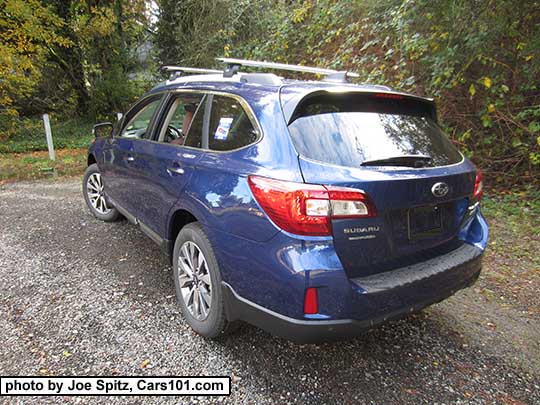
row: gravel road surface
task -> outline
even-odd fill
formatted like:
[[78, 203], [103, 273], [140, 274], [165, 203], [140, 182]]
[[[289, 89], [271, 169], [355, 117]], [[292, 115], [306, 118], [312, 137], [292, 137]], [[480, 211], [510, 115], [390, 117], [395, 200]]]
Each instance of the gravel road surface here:
[[512, 307], [502, 308], [485, 300], [473, 287], [417, 315], [388, 324], [352, 341], [318, 345], [296, 345], [246, 325], [233, 335], [220, 341], [208, 341], [192, 333], [184, 321], [175, 302], [171, 267], [154, 243], [127, 221], [109, 224], [94, 219], [85, 208], [79, 180], [0, 185], [0, 375], [232, 375], [232, 393], [230, 397], [141, 398], [65, 397], [10, 399], [9, 403], [98, 403], [179, 403], [233, 402], [240, 403], [455, 403], [540, 403], [540, 320]]

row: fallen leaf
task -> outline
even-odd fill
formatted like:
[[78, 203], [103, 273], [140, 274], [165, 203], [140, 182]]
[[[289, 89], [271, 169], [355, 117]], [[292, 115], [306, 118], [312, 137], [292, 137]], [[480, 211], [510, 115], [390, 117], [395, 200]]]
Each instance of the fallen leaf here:
[[234, 374], [232, 374], [231, 379], [233, 383], [240, 381], [243, 378]]
[[150, 360], [146, 359], [148, 360], [144, 360], [141, 364], [140, 367], [144, 369], [145, 368], [150, 364]]

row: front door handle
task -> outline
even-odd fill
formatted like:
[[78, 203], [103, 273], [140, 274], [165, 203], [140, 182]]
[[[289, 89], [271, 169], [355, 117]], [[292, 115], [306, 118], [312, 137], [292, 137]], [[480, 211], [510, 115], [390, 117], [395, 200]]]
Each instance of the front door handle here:
[[167, 171], [172, 174], [182, 175], [185, 173], [184, 169], [178, 166], [167, 167]]
[[129, 162], [134, 162], [135, 160], [136, 159], [132, 156], [128, 156], [127, 158], [126, 156], [126, 161]]

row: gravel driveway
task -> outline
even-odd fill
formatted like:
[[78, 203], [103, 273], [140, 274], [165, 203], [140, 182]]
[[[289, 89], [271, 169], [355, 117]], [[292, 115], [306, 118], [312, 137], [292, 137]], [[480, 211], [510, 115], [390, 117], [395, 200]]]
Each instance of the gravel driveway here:
[[[134, 226], [125, 221], [109, 224], [93, 219], [85, 208], [79, 181], [21, 183], [0, 186], [0, 375], [231, 375], [233, 380], [231, 397], [151, 398], [152, 403], [172, 402], [313, 403], [465, 402], [540, 403], [540, 320], [511, 307], [504, 309], [487, 302], [473, 287], [417, 315], [385, 325], [356, 340], [315, 346], [293, 344], [248, 326], [219, 342], [207, 341], [191, 332], [183, 320], [175, 302], [171, 268], [160, 250]], [[24, 403], [58, 402], [93, 403], [142, 402], [142, 398], [25, 398]]]

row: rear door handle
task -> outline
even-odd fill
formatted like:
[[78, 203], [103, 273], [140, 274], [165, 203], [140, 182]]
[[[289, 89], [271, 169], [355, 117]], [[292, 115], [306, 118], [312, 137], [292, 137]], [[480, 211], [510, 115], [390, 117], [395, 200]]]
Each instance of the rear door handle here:
[[124, 159], [128, 162], [134, 162], [135, 160], [135, 158], [133, 156], [129, 155]]
[[169, 173], [174, 174], [182, 175], [185, 173], [184, 169], [178, 166], [170, 166], [172, 167], [168, 167], [167, 169]]

